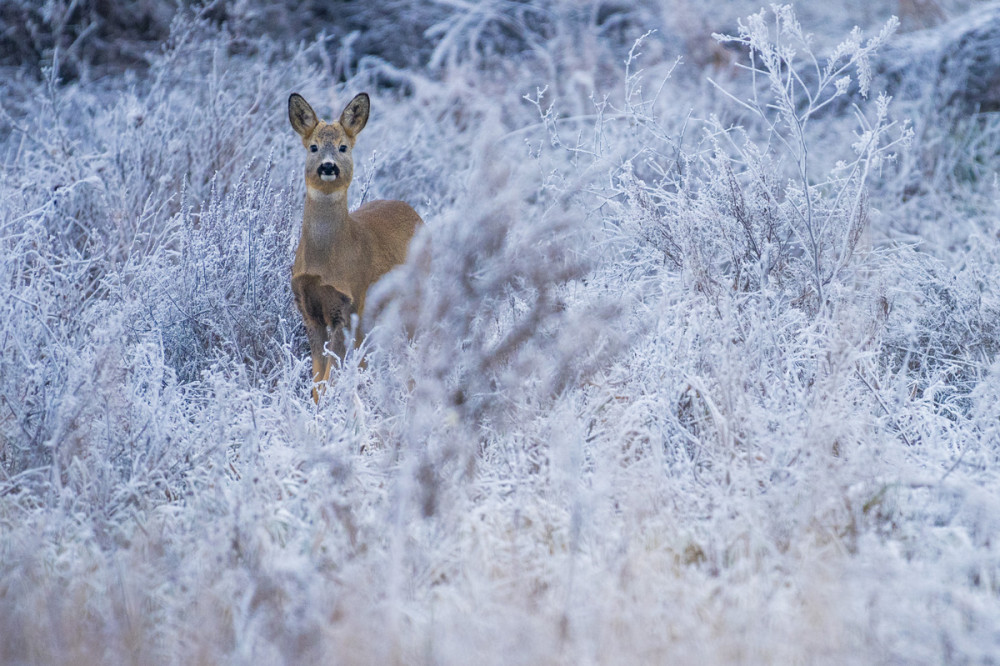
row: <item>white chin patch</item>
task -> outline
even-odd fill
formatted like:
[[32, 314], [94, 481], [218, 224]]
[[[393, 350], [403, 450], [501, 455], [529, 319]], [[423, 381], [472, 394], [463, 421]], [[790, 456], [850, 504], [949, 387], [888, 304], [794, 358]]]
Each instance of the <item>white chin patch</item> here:
[[337, 180], [338, 176], [336, 175], [329, 175], [325, 174], [320, 176], [321, 180], [327, 182], [333, 181]]

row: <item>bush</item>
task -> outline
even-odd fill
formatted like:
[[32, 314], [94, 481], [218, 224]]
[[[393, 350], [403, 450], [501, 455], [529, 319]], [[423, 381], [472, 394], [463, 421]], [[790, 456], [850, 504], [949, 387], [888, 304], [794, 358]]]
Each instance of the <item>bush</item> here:
[[[994, 119], [947, 123], [921, 100], [889, 100], [867, 70], [893, 27], [829, 38], [849, 16], [840, 6], [802, 8], [825, 33], [812, 39], [787, 6], [731, 23], [743, 4], [682, 5], [668, 18], [653, 4], [495, 2], [351, 7], [370, 24], [362, 35], [304, 40], [327, 5], [222, 3], [171, 13], [169, 38], [131, 73], [97, 70], [95, 31], [76, 33], [77, 50], [41, 70], [28, 60], [5, 79], [0, 190], [0, 534], [0, 662], [435, 662], [786, 662], [988, 661], [996, 651], [996, 345], [997, 186], [990, 156], [998, 153]], [[286, 99], [300, 90], [325, 117], [362, 89], [372, 95], [372, 118], [357, 146], [352, 205], [382, 196], [408, 200], [426, 220], [407, 261], [372, 289], [361, 348], [349, 353], [317, 406], [311, 399], [305, 339], [287, 284], [303, 196], [299, 141], [286, 123]], [[720, 59], [693, 59], [709, 19], [722, 32]], [[386, 42], [376, 58], [357, 55], [366, 40]]]

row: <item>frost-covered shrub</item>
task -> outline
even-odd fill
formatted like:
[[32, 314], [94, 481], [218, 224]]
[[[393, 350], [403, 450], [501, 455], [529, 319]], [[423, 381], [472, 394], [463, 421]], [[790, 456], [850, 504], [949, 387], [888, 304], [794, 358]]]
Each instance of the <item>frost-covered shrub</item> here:
[[[283, 359], [281, 344], [296, 339], [302, 333], [288, 293], [296, 214], [288, 192], [274, 189], [269, 168], [255, 179], [233, 184], [228, 195], [212, 189], [207, 202], [197, 211], [184, 205], [184, 196], [171, 236], [175, 246], [156, 257], [142, 270], [128, 276], [118, 292], [134, 313], [131, 328], [139, 335], [155, 331], [161, 337], [167, 361], [185, 381], [195, 379], [220, 354], [245, 361], [251, 368], [251, 378], [266, 377]], [[253, 173], [253, 164], [243, 171]]]
[[[741, 23], [739, 36], [719, 38], [747, 47], [749, 55], [748, 71], [755, 79], [747, 101], [731, 96], [749, 115], [745, 118], [763, 133], [732, 131], [716, 119], [707, 126], [709, 163], [703, 185], [695, 174], [695, 190], [706, 194], [692, 198], [723, 202], [722, 209], [709, 212], [717, 218], [729, 257], [722, 257], [738, 287], [749, 278], [755, 287], [765, 285], [773, 271], [779, 283], [790, 277], [799, 293], [792, 297], [820, 310], [827, 305], [824, 293], [848, 266], [868, 223], [868, 188], [871, 179], [913, 135], [904, 123], [901, 127], [889, 119], [889, 99], [881, 95], [870, 112], [859, 109], [852, 151], [825, 173], [818, 170], [831, 159], [815, 160], [809, 125], [822, 109], [845, 95], [853, 83], [866, 98], [871, 84], [870, 57], [887, 41], [897, 24], [890, 20], [877, 35], [864, 42], [859, 30], [835, 48], [821, 66], [790, 6], [774, 7], [773, 27], [768, 25], [763, 11]], [[814, 81], [798, 72], [803, 68], [812, 68]]]
[[124, 5], [93, 0], [51, 0], [42, 3], [23, 0], [10, 0], [0, 8], [0, 66], [21, 68], [25, 73], [33, 74], [44, 64], [51, 65], [53, 60], [61, 60], [65, 68], [64, 73], [72, 78], [112, 69], [129, 68], [145, 65], [147, 49], [167, 36], [177, 4], [160, 0], [145, 0]]
[[[147, 663], [798, 663], [987, 661], [997, 652], [996, 425], [996, 135], [991, 119], [956, 124], [899, 99], [850, 97], [864, 76], [868, 31], [885, 3], [818, 4], [730, 21], [757, 8], [735, 1], [705, 5], [574, 3], [475, 3], [353, 5], [372, 22], [363, 36], [304, 47], [272, 37], [302, 29], [280, 4], [221, 3], [181, 16], [145, 70], [101, 80], [5, 77], [0, 142], [0, 543], [0, 662]], [[311, 399], [304, 337], [288, 291], [288, 270], [301, 212], [301, 148], [284, 117], [290, 91], [304, 92], [327, 117], [356, 91], [372, 93], [372, 119], [359, 141], [351, 205], [382, 196], [408, 200], [426, 221], [408, 262], [372, 289], [363, 348], [349, 354], [317, 406]], [[721, 62], [694, 59], [687, 41], [665, 28], [688, 22], [693, 43], [703, 28], [736, 33]], [[413, 55], [352, 60], [364, 38], [404, 52], [417, 32]], [[930, 163], [912, 154], [945, 156], [919, 188], [909, 187]], [[399, 64], [433, 51], [443, 48], [433, 67]], [[865, 22], [837, 51], [842, 23]], [[900, 106], [915, 118], [908, 146]], [[405, 5], [414, 22], [391, 31]], [[246, 28], [273, 22], [271, 38]]]

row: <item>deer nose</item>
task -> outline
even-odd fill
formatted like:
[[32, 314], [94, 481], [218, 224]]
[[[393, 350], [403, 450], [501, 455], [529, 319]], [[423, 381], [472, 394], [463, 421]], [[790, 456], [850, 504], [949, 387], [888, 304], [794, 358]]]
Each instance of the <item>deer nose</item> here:
[[317, 170], [319, 176], [339, 176], [340, 170], [338, 166], [332, 162], [328, 161], [320, 164]]

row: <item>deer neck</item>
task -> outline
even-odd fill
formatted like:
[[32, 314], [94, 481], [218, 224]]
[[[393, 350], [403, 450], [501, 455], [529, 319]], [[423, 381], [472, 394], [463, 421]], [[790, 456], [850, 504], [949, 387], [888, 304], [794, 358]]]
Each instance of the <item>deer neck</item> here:
[[354, 235], [354, 223], [348, 211], [346, 189], [328, 195], [319, 192], [311, 188], [307, 188], [300, 245], [305, 250], [307, 255], [314, 255], [318, 258], [328, 258], [337, 246], [349, 241]]
[[334, 194], [326, 195], [307, 187], [301, 236], [293, 269], [293, 277], [307, 275], [318, 276], [323, 283], [334, 287], [352, 298], [357, 298], [358, 280], [362, 278], [370, 243], [369, 234], [348, 211], [346, 189]]
[[347, 210], [347, 190], [341, 190], [332, 194], [324, 194], [307, 187], [305, 207], [302, 218], [302, 236], [299, 243], [303, 269], [309, 272], [316, 272], [313, 267], [330, 266], [332, 260], [360, 243], [362, 235], [357, 223]]

